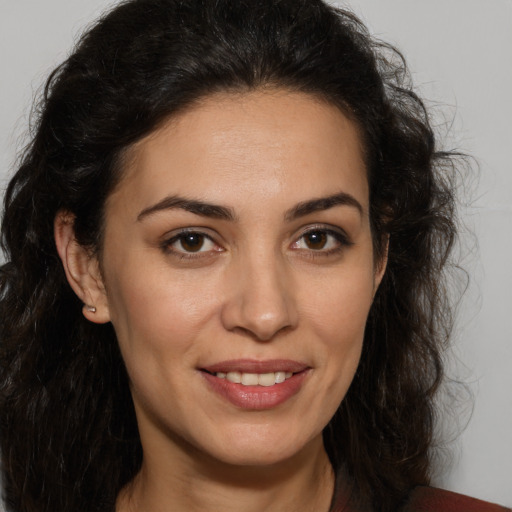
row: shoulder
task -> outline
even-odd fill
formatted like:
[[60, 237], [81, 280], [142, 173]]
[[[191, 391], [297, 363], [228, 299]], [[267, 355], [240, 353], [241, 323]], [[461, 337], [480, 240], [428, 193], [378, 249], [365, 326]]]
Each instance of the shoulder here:
[[501, 506], [452, 492], [436, 488], [428, 487], [417, 487], [412, 491], [408, 500], [402, 512], [512, 512], [512, 510]]

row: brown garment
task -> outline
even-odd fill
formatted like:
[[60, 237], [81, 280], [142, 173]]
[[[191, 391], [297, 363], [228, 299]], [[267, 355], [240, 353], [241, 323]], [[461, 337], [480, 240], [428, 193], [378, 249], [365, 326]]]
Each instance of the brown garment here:
[[[416, 487], [410, 494], [405, 506], [401, 508], [399, 512], [512, 512], [512, 509], [473, 498], [449, 491], [441, 489], [429, 487]], [[347, 503], [348, 499], [347, 494], [339, 493], [331, 509], [331, 512], [362, 512], [349, 507]]]
[[406, 505], [402, 510], [405, 512], [511, 512], [511, 509], [449, 491], [427, 487], [418, 487], [412, 492]]

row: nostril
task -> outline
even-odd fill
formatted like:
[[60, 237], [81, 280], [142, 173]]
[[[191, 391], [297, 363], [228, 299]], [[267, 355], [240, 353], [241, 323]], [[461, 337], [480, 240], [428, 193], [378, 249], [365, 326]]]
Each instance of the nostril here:
[[[298, 317], [293, 296], [293, 286], [288, 286], [284, 272], [272, 271], [270, 267], [264, 271], [252, 272], [248, 269], [237, 281], [232, 275], [229, 285], [229, 293], [222, 307], [221, 320], [226, 330], [248, 337], [257, 341], [269, 341], [287, 332], [295, 327]], [[257, 264], [262, 265], [261, 261]]]
[[261, 327], [256, 327], [250, 328], [237, 326], [230, 331], [240, 335], [244, 337], [254, 339], [255, 341], [264, 342], [270, 341], [276, 338], [281, 336], [287, 332], [294, 329], [290, 326], [284, 326], [280, 328], [276, 329], [269, 329], [267, 330]]

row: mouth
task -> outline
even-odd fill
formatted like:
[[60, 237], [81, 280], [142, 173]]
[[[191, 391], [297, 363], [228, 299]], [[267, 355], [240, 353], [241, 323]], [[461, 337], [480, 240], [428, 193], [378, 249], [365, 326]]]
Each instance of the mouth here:
[[296, 374], [303, 372], [309, 368], [306, 364], [297, 361], [285, 359], [276, 359], [263, 361], [248, 359], [238, 359], [219, 362], [200, 369], [202, 371], [235, 384], [240, 384], [244, 386], [258, 386], [269, 387], [277, 384], [281, 384], [292, 377]]
[[200, 369], [209, 385], [210, 389], [239, 408], [248, 409], [267, 409], [275, 407], [285, 402], [299, 392], [311, 368], [300, 362], [288, 360], [269, 360], [265, 361], [247, 360], [232, 360], [222, 362]]
[[287, 371], [282, 371], [263, 373], [251, 373], [236, 371], [231, 371], [229, 372], [217, 372], [213, 373], [207, 372], [216, 377], [221, 379], [225, 379], [231, 383], [240, 384], [244, 386], [258, 386], [269, 387], [277, 384], [281, 384], [285, 382], [285, 380], [290, 379], [295, 373]]

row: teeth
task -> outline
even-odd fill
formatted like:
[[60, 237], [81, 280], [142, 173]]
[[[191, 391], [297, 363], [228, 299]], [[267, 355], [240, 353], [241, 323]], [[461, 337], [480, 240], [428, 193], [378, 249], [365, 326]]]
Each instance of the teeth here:
[[[283, 372], [276, 372], [275, 375], [275, 383], [281, 383], [285, 381], [287, 373]], [[288, 373], [290, 373], [289, 371]]]
[[276, 382], [276, 374], [274, 373], [267, 373], [265, 374], [261, 374], [257, 376], [257, 383], [261, 386], [271, 386], [275, 384]]
[[244, 373], [242, 373], [241, 378], [241, 384], [245, 386], [254, 386], [259, 384], [259, 378], [258, 374]]
[[287, 379], [293, 376], [293, 372], [285, 372], [281, 371], [262, 374], [250, 373], [243, 373], [235, 371], [226, 373], [222, 372], [218, 372], [214, 375], [219, 378], [224, 378], [233, 383], [238, 383], [247, 386], [254, 386], [258, 385], [267, 387], [282, 383]]
[[[226, 376], [226, 379], [234, 383], [241, 383], [241, 373], [239, 372], [228, 372]], [[216, 375], [219, 377], [219, 374]]]

